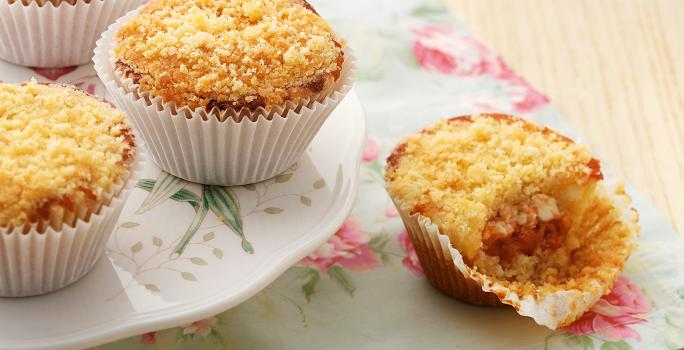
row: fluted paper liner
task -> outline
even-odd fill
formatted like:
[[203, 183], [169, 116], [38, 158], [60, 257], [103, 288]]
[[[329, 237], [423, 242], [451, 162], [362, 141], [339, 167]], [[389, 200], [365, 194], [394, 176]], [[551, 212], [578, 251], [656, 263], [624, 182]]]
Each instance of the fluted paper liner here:
[[[402, 218], [427, 277], [431, 284], [441, 291], [462, 301], [479, 305], [499, 305], [503, 304], [513, 306], [520, 315], [531, 317], [535, 322], [551, 329], [556, 329], [566, 326], [580, 316], [602, 297], [603, 293], [598, 282], [586, 290], [565, 290], [552, 293], [538, 300], [536, 295], [520, 295], [501, 283], [497, 279], [480, 273], [466, 264], [461, 253], [452, 246], [449, 236], [441, 233], [438, 227], [428, 218], [420, 214], [411, 214], [399, 199], [392, 198]], [[628, 227], [635, 237], [638, 233], [638, 214], [629, 208], [632, 199], [623, 192], [622, 182], [616, 182], [601, 188], [601, 196], [608, 198], [621, 213], [620, 221]], [[620, 271], [616, 271], [616, 278]]]
[[153, 97], [146, 93], [139, 93], [131, 83], [117, 78], [113, 49], [115, 45], [115, 34], [124, 23], [136, 15], [138, 11], [132, 11], [110, 26], [98, 42], [94, 59], [96, 71], [112, 96], [114, 103], [127, 113], [148, 146], [153, 161], [166, 172], [192, 182], [225, 186], [241, 185], [259, 182], [273, 177], [288, 169], [304, 152], [326, 120], [352, 87], [354, 79], [354, 59], [352, 51], [346, 47], [343, 69], [331, 92], [319, 99], [302, 101], [299, 105], [290, 103], [270, 111], [261, 109], [261, 115], [254, 118], [246, 117], [245, 111], [233, 111], [226, 115], [215, 115], [215, 111], [208, 112], [201, 108], [191, 110], [187, 107], [179, 108], [172, 102], [164, 102], [161, 97]]
[[18, 65], [45, 68], [72, 66], [87, 63], [91, 60], [97, 39], [106, 28], [118, 18], [141, 4], [141, 0], [93, 0], [89, 3], [79, 0], [73, 5], [63, 1], [56, 6], [49, 2], [40, 5], [34, 0], [25, 5], [19, 0], [11, 4], [6, 0], [2, 0], [0, 4], [0, 58]]
[[136, 157], [128, 176], [124, 179], [91, 208], [80, 208], [79, 212], [71, 212], [58, 209], [51, 211], [49, 219], [16, 228], [0, 228], [0, 297], [21, 297], [34, 296], [49, 293], [68, 286], [86, 275], [96, 264], [103, 252], [127, 198], [135, 184], [135, 180], [142, 169], [142, 149], [139, 145], [136, 150]]

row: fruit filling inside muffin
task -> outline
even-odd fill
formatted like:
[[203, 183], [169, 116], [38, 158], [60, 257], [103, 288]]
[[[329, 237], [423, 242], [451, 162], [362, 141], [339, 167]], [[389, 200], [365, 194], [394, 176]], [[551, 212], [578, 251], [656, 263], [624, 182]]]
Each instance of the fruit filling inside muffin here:
[[[388, 191], [398, 205], [405, 220], [417, 216], [426, 218], [448, 237], [451, 244], [461, 255], [465, 264], [478, 273], [522, 294], [531, 293], [541, 296], [561, 290], [591, 290], [599, 287], [607, 291], [634, 247], [633, 238], [637, 230], [622, 220], [623, 212], [617, 209], [613, 197], [606, 192], [599, 163], [586, 148], [551, 130], [513, 117], [502, 115], [483, 115], [439, 121], [435, 125], [405, 139], [389, 157], [386, 177]], [[426, 259], [429, 253], [418, 250], [418, 256]]]
[[517, 204], [503, 206], [494, 217], [487, 222], [483, 231], [483, 240], [484, 250], [488, 255], [500, 257], [503, 262], [510, 265], [514, 258], [521, 254], [529, 256], [556, 249], [561, 246], [570, 227], [570, 221], [568, 215], [559, 208], [557, 200], [553, 197], [542, 193], [537, 193], [526, 200]]

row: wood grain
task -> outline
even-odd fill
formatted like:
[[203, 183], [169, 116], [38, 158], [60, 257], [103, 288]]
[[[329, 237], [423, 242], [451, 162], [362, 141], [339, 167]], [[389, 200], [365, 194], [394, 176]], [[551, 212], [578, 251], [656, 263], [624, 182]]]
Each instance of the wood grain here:
[[680, 233], [684, 233], [684, 41], [684, 0], [443, 0], [454, 14], [478, 35], [493, 46], [516, 70], [547, 95], [573, 125], [578, 128], [599, 155], [615, 166], [670, 219]]

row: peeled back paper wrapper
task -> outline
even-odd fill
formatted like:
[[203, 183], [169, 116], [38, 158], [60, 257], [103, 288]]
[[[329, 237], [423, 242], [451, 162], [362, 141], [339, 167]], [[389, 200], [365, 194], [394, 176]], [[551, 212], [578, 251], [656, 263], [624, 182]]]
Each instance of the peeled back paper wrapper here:
[[297, 104], [291, 103], [269, 111], [261, 109], [259, 116], [249, 115], [243, 110], [218, 113], [200, 108], [191, 111], [188, 107], [178, 108], [175, 104], [139, 91], [130, 79], [124, 79], [117, 74], [113, 49], [116, 43], [114, 37], [120, 27], [138, 13], [133, 11], [109, 27], [98, 42], [94, 57], [95, 69], [118, 107], [125, 111], [148, 146], [153, 161], [166, 172], [189, 181], [212, 185], [231, 186], [255, 183], [274, 177], [287, 169], [300, 158], [326, 120], [350, 90], [354, 81], [355, 59], [351, 49], [345, 48], [345, 62], [340, 76], [327, 94], [302, 101]]
[[92, 269], [102, 256], [107, 242], [111, 234], [138, 175], [142, 168], [142, 160], [141, 147], [137, 147], [136, 159], [128, 175], [98, 201], [94, 201], [90, 208], [79, 208], [78, 212], [73, 212], [61, 207], [52, 207], [48, 219], [18, 227], [0, 228], [0, 297], [23, 297], [40, 295], [56, 291], [74, 283], [83, 277]]
[[87, 63], [91, 60], [96, 41], [105, 29], [118, 18], [141, 4], [141, 0], [93, 0], [89, 2], [78, 0], [73, 5], [63, 1], [55, 5], [51, 2], [30, 1], [26, 5], [20, 0], [11, 3], [6, 0], [0, 2], [0, 58], [18, 65], [45, 68], [53, 68], [78, 65]]
[[[612, 288], [612, 283], [618, 278], [623, 266], [612, 266], [602, 271], [611, 276], [609, 285], [603, 284], [597, 280], [579, 289], [560, 289], [550, 293], [544, 293], [539, 289], [532, 292], [520, 292], [510, 282], [480, 273], [464, 261], [464, 257], [452, 244], [448, 235], [441, 232], [438, 226], [432, 223], [430, 219], [420, 214], [411, 214], [411, 209], [406, 207], [400, 200], [393, 198], [394, 202], [403, 220], [420, 261], [431, 284], [442, 292], [462, 301], [477, 305], [494, 306], [503, 304], [513, 306], [520, 315], [530, 317], [537, 323], [552, 329], [558, 329], [567, 326], [577, 319]], [[633, 248], [633, 241], [638, 234], [638, 215], [629, 206], [632, 200], [624, 191], [622, 183], [615, 182], [609, 185], [604, 182], [596, 186], [594, 201], [603, 203], [609, 212], [604, 212], [599, 225], [610, 227], [620, 226], [627, 232], [628, 238], [624, 245]], [[620, 222], [624, 225], [612, 225], [610, 221]]]

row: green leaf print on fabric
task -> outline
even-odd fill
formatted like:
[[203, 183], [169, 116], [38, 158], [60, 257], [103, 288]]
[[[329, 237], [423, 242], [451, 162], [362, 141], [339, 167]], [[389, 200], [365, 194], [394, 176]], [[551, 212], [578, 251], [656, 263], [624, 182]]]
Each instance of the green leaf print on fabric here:
[[311, 297], [316, 291], [318, 284], [320, 280], [320, 273], [316, 270], [312, 268], [307, 268], [305, 271], [305, 277], [308, 281], [302, 286], [302, 290], [306, 298], [307, 302], [311, 302]]
[[381, 261], [385, 264], [389, 263], [391, 259], [389, 254], [394, 254], [385, 250], [387, 245], [390, 241], [389, 235], [385, 232], [381, 232], [371, 236], [371, 240], [369, 241], [368, 246], [374, 253], [380, 257]]
[[632, 349], [632, 346], [628, 343], [624, 341], [617, 341], [613, 342], [605, 342], [601, 345], [600, 349], [603, 350], [628, 350]]
[[587, 336], [574, 336], [582, 347], [583, 350], [593, 350], [595, 349], [594, 342], [592, 338]]
[[328, 269], [327, 274], [336, 282], [352, 297], [354, 296], [354, 292], [356, 288], [353, 285], [348, 275], [343, 268], [338, 265], [335, 265]]
[[571, 349], [594, 350], [596, 349], [595, 342], [596, 337], [581, 335], [574, 335], [560, 331], [556, 331], [549, 334], [546, 339], [544, 349], [548, 350], [555, 349]]

